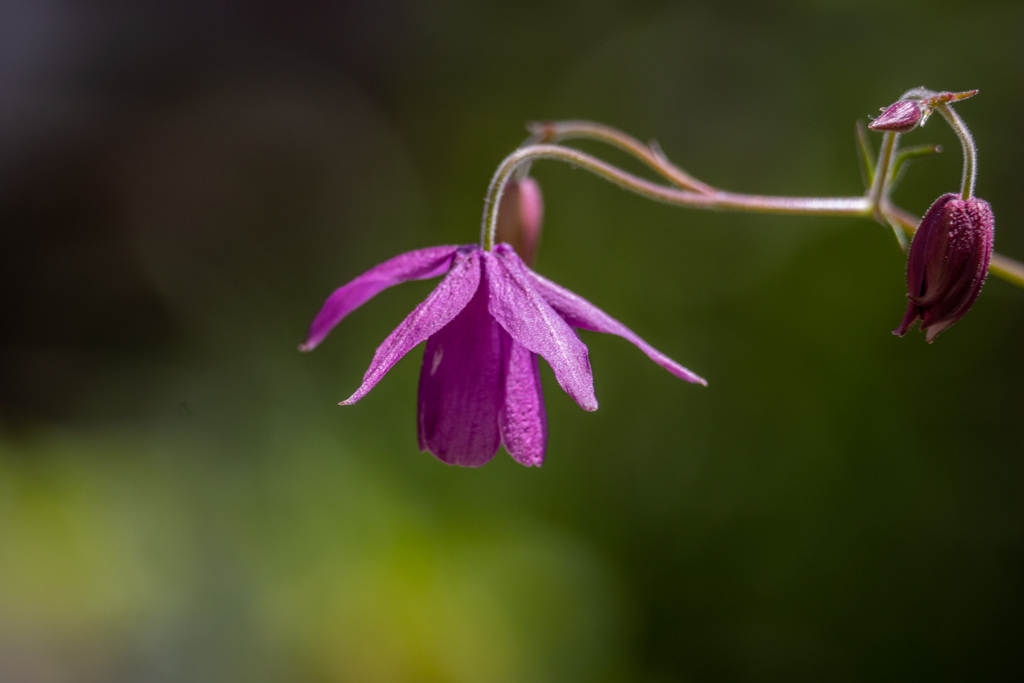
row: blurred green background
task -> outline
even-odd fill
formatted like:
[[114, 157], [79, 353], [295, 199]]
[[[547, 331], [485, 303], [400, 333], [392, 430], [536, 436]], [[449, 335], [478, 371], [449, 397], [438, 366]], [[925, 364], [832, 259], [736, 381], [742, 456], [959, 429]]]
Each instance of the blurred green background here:
[[[450, 469], [415, 448], [416, 350], [355, 408], [335, 405], [356, 388], [377, 344], [434, 285], [421, 281], [387, 291], [351, 316], [314, 354], [296, 352], [309, 321], [331, 289], [398, 251], [476, 240], [485, 187], [497, 163], [523, 139], [527, 120], [591, 118], [658, 142], [670, 157], [703, 180], [740, 192], [817, 195], [861, 193], [852, 126], [915, 85], [982, 92], [958, 109], [975, 132], [980, 152], [978, 191], [996, 210], [998, 251], [1024, 258], [1020, 122], [1024, 116], [1024, 6], [1019, 2], [788, 1], [695, 3], [648, 0], [488, 3], [465, 0], [277, 3], [244, 9], [242, 3], [6, 0], [0, 6], [0, 549], [0, 681], [269, 681], [334, 682], [1015, 680], [1023, 677], [1024, 481], [1024, 291], [992, 278], [971, 313], [930, 347], [916, 331], [902, 341], [889, 334], [904, 313], [904, 260], [885, 231], [870, 221], [699, 213], [652, 204], [562, 165], [536, 164], [548, 211], [537, 270], [600, 306], [711, 382], [707, 389], [680, 383], [620, 339], [586, 333], [601, 410], [581, 412], [543, 369], [551, 433], [545, 467], [526, 470], [502, 452], [482, 470]], [[916, 214], [960, 182], [960, 149], [939, 119], [906, 140], [943, 144], [945, 154], [915, 162], [895, 197]]]

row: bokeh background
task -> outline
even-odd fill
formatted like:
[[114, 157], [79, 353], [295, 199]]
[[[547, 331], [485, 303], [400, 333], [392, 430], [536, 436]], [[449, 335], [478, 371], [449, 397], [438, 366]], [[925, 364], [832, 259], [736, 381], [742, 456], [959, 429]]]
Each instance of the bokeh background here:
[[[890, 335], [904, 311], [904, 260], [883, 228], [864, 220], [699, 213], [652, 204], [562, 165], [537, 163], [548, 214], [537, 270], [598, 304], [711, 382], [707, 389], [678, 382], [622, 340], [586, 333], [601, 410], [584, 414], [544, 371], [551, 442], [543, 469], [523, 469], [502, 452], [481, 470], [453, 469], [416, 450], [415, 397], [420, 351], [412, 353], [357, 407], [336, 406], [357, 386], [377, 344], [433, 286], [427, 281], [391, 289], [354, 314], [312, 355], [296, 352], [309, 321], [331, 289], [398, 251], [476, 240], [485, 187], [499, 160], [522, 141], [527, 120], [589, 118], [659, 142], [670, 157], [706, 181], [741, 192], [817, 195], [860, 194], [853, 126], [912, 86], [982, 91], [960, 107], [980, 147], [979, 193], [995, 207], [998, 251], [1024, 258], [1020, 122], [1024, 116], [1024, 4], [859, 0], [694, 3], [651, 0], [301, 2], [2, 0], [0, 21], [0, 680], [22, 682], [198, 681], [421, 682], [1010, 680], [1023, 677], [1024, 290], [992, 278], [971, 313], [934, 344]], [[915, 214], [960, 182], [960, 149], [939, 119], [906, 140], [943, 144], [946, 153], [916, 162], [895, 196]], [[630, 160], [584, 145], [633, 170]]]

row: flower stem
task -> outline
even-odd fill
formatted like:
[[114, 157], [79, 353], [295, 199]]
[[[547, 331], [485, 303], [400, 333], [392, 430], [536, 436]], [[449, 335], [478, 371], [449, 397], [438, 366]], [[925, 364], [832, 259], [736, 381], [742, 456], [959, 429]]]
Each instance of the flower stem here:
[[870, 216], [873, 209], [867, 197], [818, 198], [752, 195], [713, 190], [700, 192], [663, 186], [626, 172], [578, 150], [551, 144], [537, 144], [520, 148], [508, 156], [499, 166], [491, 180], [485, 202], [481, 234], [481, 245], [488, 250], [493, 248], [499, 206], [506, 182], [519, 165], [542, 159], [559, 160], [588, 171], [620, 187], [652, 200], [683, 207], [720, 210], [798, 215], [827, 215]]
[[[920, 219], [891, 203], [886, 192], [894, 170], [896, 143], [895, 134], [887, 134], [866, 196], [821, 198], [751, 195], [722, 191], [699, 181], [670, 163], [655, 146], [646, 146], [630, 136], [605, 126], [582, 121], [536, 124], [531, 127], [533, 134], [527, 143], [502, 161], [491, 180], [485, 202], [480, 244], [489, 251], [494, 246], [497, 217], [505, 185], [515, 172], [527, 169], [532, 162], [541, 159], [555, 159], [588, 171], [618, 186], [647, 198], [677, 206], [702, 209], [797, 215], [839, 215], [868, 217], [873, 216], [910, 236], [915, 232]], [[586, 138], [605, 142], [637, 158], [677, 187], [666, 187], [621, 170], [590, 155], [568, 147], [547, 143], [554, 138]], [[964, 185], [967, 198], [973, 193], [975, 158], [973, 139], [956, 114], [948, 106], [940, 105], [935, 107], [941, 112], [949, 111], [951, 124], [961, 137], [965, 155]], [[1024, 289], [1024, 264], [994, 252], [991, 259], [989, 272]], [[916, 89], [909, 94], [924, 96], [935, 94], [924, 89]], [[917, 150], [911, 149], [906, 152], [913, 155]]]
[[534, 134], [537, 142], [556, 143], [570, 139], [588, 139], [606, 143], [636, 158], [677, 186], [697, 192], [712, 193], [717, 189], [700, 181], [673, 164], [665, 157], [655, 145], [645, 145], [635, 138], [607, 125], [581, 120], [566, 121], [532, 124], [528, 127]]
[[885, 132], [883, 139], [871, 186], [868, 193], [868, 199], [876, 218], [882, 223], [881, 206], [889, 178], [891, 165], [899, 134], [892, 132]]
[[863, 120], [856, 121], [856, 133], [858, 145], [859, 158], [861, 162], [861, 169], [866, 186], [870, 187], [873, 183], [875, 168], [871, 157], [873, 153], [870, 143], [868, 139], [867, 127]]
[[957, 113], [946, 103], [942, 103], [934, 106], [956, 133], [960, 140], [963, 151], [964, 159], [961, 194], [963, 200], [971, 199], [974, 193], [976, 177], [977, 153], [973, 137], [966, 125]]

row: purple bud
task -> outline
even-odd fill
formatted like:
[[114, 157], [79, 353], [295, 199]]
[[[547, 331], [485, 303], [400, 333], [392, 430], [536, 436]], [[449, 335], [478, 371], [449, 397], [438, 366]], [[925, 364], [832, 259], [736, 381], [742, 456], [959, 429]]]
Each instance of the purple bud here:
[[893, 334], [903, 336], [915, 321], [920, 320], [920, 329], [926, 332], [926, 341], [932, 342], [935, 337], [965, 314], [976, 300], [987, 274], [994, 241], [994, 218], [990, 205], [983, 200], [975, 198], [964, 200], [957, 194], [942, 195], [929, 209], [913, 238], [909, 252], [907, 275], [909, 303], [903, 320]]
[[496, 241], [509, 243], [526, 264], [532, 266], [534, 262], [542, 225], [543, 211], [543, 203], [540, 188], [536, 181], [529, 177], [509, 180], [503, 193], [496, 226]]
[[868, 127], [873, 130], [900, 133], [905, 133], [910, 131], [918, 125], [922, 118], [922, 106], [917, 100], [903, 100], [895, 103], [885, 109], [881, 115], [870, 123]]

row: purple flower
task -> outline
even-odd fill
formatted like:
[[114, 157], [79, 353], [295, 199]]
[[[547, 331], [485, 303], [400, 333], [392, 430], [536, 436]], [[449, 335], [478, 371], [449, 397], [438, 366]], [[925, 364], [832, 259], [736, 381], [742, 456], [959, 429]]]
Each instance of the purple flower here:
[[909, 252], [907, 274], [909, 304], [903, 319], [894, 334], [903, 336], [915, 321], [920, 320], [920, 329], [926, 332], [926, 341], [931, 342], [937, 335], [964, 315], [976, 300], [986, 277], [993, 247], [994, 231], [994, 217], [989, 203], [975, 197], [964, 201], [958, 194], [947, 194], [940, 197], [928, 210], [915, 234]]
[[434, 247], [402, 254], [376, 266], [331, 294], [314, 320], [302, 350], [311, 350], [349, 313], [386, 288], [405, 281], [446, 275], [436, 288], [378, 347], [361, 387], [341, 405], [358, 402], [409, 350], [426, 340], [420, 379], [418, 406], [419, 445], [446, 463], [479, 467], [491, 459], [501, 443], [518, 462], [528, 466], [543, 464], [546, 441], [546, 421], [537, 355], [546, 359], [560, 385], [585, 411], [598, 409], [587, 350], [572, 327], [617, 335], [633, 343], [658, 364], [685, 381], [706, 384], [704, 380], [651, 347], [630, 330], [587, 301], [530, 270], [509, 245], [501, 243], [491, 253], [475, 245]]

